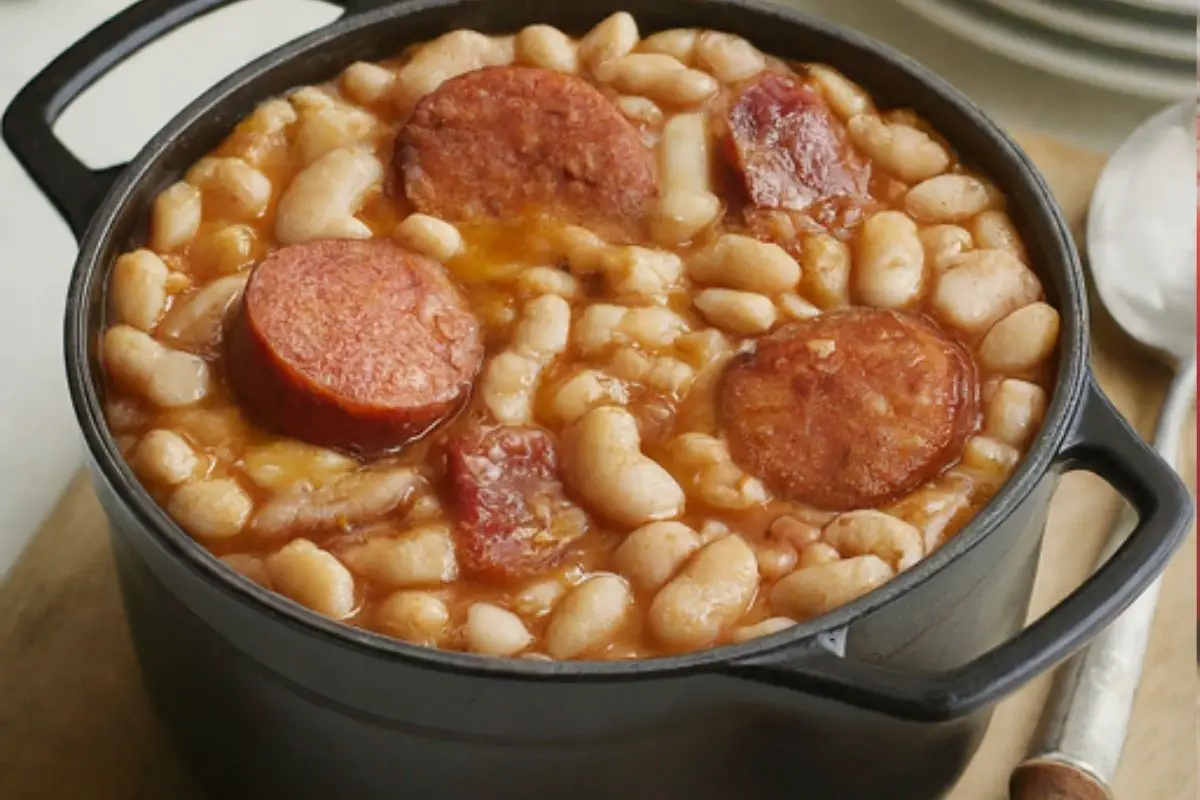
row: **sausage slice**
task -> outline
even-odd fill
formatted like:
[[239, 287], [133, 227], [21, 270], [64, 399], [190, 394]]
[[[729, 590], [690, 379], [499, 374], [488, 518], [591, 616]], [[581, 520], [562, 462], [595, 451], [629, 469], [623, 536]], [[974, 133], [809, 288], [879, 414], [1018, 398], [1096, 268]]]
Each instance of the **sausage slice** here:
[[566, 554], [567, 547], [588, 530], [588, 516], [566, 497], [559, 474], [557, 453], [553, 439], [542, 429], [515, 426], [476, 428], [449, 441], [447, 452], [447, 469], [458, 517], [457, 546], [460, 567], [465, 574], [497, 580], [510, 580], [549, 570]]
[[226, 337], [230, 384], [247, 411], [264, 425], [295, 438], [368, 456], [394, 448], [420, 436], [456, 410], [465, 399], [484, 355], [480, 330], [461, 293], [440, 265], [380, 240], [322, 240], [286, 247], [267, 257], [254, 269]]
[[653, 154], [643, 145], [634, 127], [607, 98], [583, 79], [548, 70], [509, 66], [484, 68], [453, 78], [419, 101], [397, 139], [395, 162], [408, 199], [421, 211], [449, 220], [504, 219], [538, 212], [586, 225], [602, 236], [625, 239], [635, 237], [648, 201], [658, 194]]
[[720, 381], [719, 402], [732, 456], [742, 468], [764, 479], [778, 494], [824, 509], [838, 511], [871, 507], [910, 492], [955, 460], [967, 436], [977, 427], [977, 373], [965, 349], [922, 318], [886, 310], [855, 308], [826, 313], [813, 319], [792, 323], [761, 339], [755, 353], [731, 363]]
[[751, 203], [761, 209], [801, 211], [818, 202], [837, 197], [860, 197], [866, 195], [871, 166], [850, 145], [845, 130], [824, 101], [815, 91], [782, 75], [767, 73], [744, 88], [728, 114], [728, 148], [734, 164], [741, 172]]

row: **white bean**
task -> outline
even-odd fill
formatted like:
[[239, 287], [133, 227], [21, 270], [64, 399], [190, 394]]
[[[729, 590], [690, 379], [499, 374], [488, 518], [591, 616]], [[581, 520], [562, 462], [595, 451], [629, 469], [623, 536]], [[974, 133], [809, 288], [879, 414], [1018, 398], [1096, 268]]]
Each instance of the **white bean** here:
[[623, 341], [624, 336], [620, 327], [630, 309], [619, 306], [611, 306], [606, 303], [593, 303], [583, 310], [575, 324], [575, 331], [571, 333], [576, 346], [584, 356], [593, 355], [615, 343]]
[[694, 370], [686, 363], [670, 356], [650, 356], [630, 347], [619, 348], [614, 354], [611, 363], [611, 369], [614, 375], [623, 380], [642, 383], [661, 392], [671, 394], [680, 394], [690, 385], [695, 376]]
[[635, 20], [629, 13], [622, 11], [613, 14], [599, 23], [580, 40], [578, 50], [578, 58], [589, 70], [593, 71], [610, 60], [626, 55], [637, 45], [639, 37], [638, 29]]
[[668, 292], [677, 286], [683, 274], [682, 260], [673, 253], [636, 246], [626, 246], [607, 250], [604, 255], [602, 267], [608, 287], [616, 295], [630, 302], [664, 304]]
[[841, 241], [827, 234], [810, 234], [804, 238], [801, 252], [802, 270], [800, 286], [801, 292], [819, 307], [825, 310], [843, 307], [850, 304], [851, 255], [848, 247]]
[[185, 182], [179, 182], [170, 186], [158, 195], [154, 201], [151, 218], [151, 247], [159, 253], [166, 253], [188, 244], [196, 234], [200, 224], [202, 213], [202, 196], [199, 189]]
[[556, 295], [544, 295], [528, 301], [524, 307], [522, 319], [511, 337], [511, 350], [543, 364], [565, 351], [570, 330], [570, 307], [566, 300]]
[[807, 64], [806, 69], [815, 80], [822, 94], [836, 115], [845, 122], [858, 115], [865, 114], [872, 110], [872, 103], [868, 94], [859, 86], [835, 70], [824, 65], [816, 64]]
[[822, 310], [797, 294], [793, 293], [782, 293], [776, 299], [776, 305], [782, 315], [795, 320], [802, 320], [815, 318], [821, 314]]
[[1017, 449], [1005, 443], [987, 436], [973, 436], [968, 439], [964, 447], [960, 469], [973, 476], [977, 476], [994, 483], [1000, 483], [1007, 479], [1014, 470], [1020, 458], [1020, 454]]
[[707, 117], [701, 113], [675, 115], [666, 124], [659, 144], [661, 196], [653, 223], [655, 240], [668, 244], [677, 244], [690, 240], [713, 221], [721, 211], [721, 204], [711, 186], [711, 148]]
[[608, 245], [598, 236], [586, 228], [573, 225], [565, 225], [554, 230], [549, 237], [551, 245], [559, 251], [565, 258], [571, 271], [578, 275], [587, 275], [602, 271], [605, 266], [605, 260], [608, 254]]
[[[381, 121], [371, 114], [325, 95], [327, 101], [306, 107], [301, 104], [300, 119], [296, 132], [294, 148], [299, 157], [300, 166], [310, 165], [323, 156], [338, 149], [361, 147], [367, 150], [381, 131]], [[312, 95], [325, 94], [318, 91]]]
[[680, 574], [664, 586], [654, 598], [648, 614], [649, 627], [658, 640], [672, 649], [694, 649], [711, 644], [743, 615], [754, 598], [759, 582], [756, 559], [753, 552], [739, 536], [730, 535], [706, 545], [684, 567]]
[[771, 591], [770, 604], [773, 611], [793, 619], [804, 620], [822, 615], [858, 598], [890, 580], [895, 573], [886, 562], [874, 555], [865, 555], [827, 564], [799, 569], [778, 582]]
[[188, 257], [193, 270], [200, 273], [210, 273], [229, 274], [237, 272], [250, 265], [255, 259], [255, 252], [257, 244], [257, 235], [253, 227], [243, 224], [234, 224], [225, 226], [197, 237], [193, 241], [188, 251]]
[[795, 626], [796, 622], [786, 617], [772, 617], [755, 624], [734, 629], [730, 636], [732, 643], [743, 643], [758, 638], [776, 634]]
[[610, 84], [618, 92], [645, 96], [661, 104], [679, 107], [693, 106], [706, 100], [718, 91], [720, 85], [713, 77], [704, 72], [689, 68], [670, 56], [656, 53], [632, 53], [606, 61], [593, 71], [598, 81]]
[[659, 53], [668, 55], [687, 65], [692, 63], [700, 31], [693, 29], [668, 29], [653, 34], [645, 38], [638, 46], [639, 51], [653, 53]]
[[656, 307], [630, 308], [599, 303], [595, 303], [587, 307], [576, 323], [572, 338], [584, 357], [594, 355], [614, 345], [636, 344], [647, 349], [662, 349], [670, 346], [690, 329], [685, 319], [669, 309]]
[[920, 530], [926, 553], [931, 553], [943, 544], [948, 530], [957, 522], [966, 522], [972, 510], [971, 504], [975, 483], [971, 478], [952, 469], [889, 506], [888, 513], [903, 519]]
[[243, 529], [253, 509], [253, 502], [235, 481], [227, 479], [213, 479], [198, 481], [181, 486], [172, 494], [166, 509], [177, 522], [195, 536], [205, 539], [227, 539], [238, 535]]
[[603, 406], [588, 411], [570, 432], [565, 470], [568, 482], [594, 508], [616, 522], [631, 526], [679, 516], [686, 501], [683, 491], [673, 477], [659, 464], [642, 454], [636, 419], [627, 411], [619, 407]]
[[654, 591], [670, 580], [691, 554], [701, 547], [701, 539], [695, 531], [680, 522], [667, 521], [647, 524], [630, 532], [613, 554], [613, 566], [640, 591]]
[[1019, 449], [1027, 445], [1039, 428], [1044, 417], [1047, 405], [1046, 393], [1039, 385], [1016, 379], [1005, 379], [1000, 383], [987, 406], [984, 423], [985, 434]]
[[677, 340], [676, 345], [681, 355], [691, 363], [698, 370], [708, 369], [730, 354], [733, 348], [728, 338], [721, 332], [712, 328], [700, 330], [685, 334]]
[[566, 298], [576, 298], [580, 292], [579, 281], [569, 273], [552, 267], [542, 266], [534, 266], [526, 269], [518, 276], [516, 284], [519, 291], [529, 295], [554, 294]]
[[984, 182], [971, 176], [962, 174], [944, 174], [926, 180], [913, 187], [905, 197], [905, 209], [910, 216], [921, 222], [948, 223], [965, 220], [986, 209], [993, 200], [993, 193]]
[[523, 424], [531, 421], [534, 391], [544, 366], [565, 350], [570, 331], [570, 307], [566, 300], [556, 295], [540, 295], [526, 304], [521, 321], [512, 335], [511, 348], [492, 358], [484, 372], [480, 392], [485, 404], [497, 420], [506, 424]]
[[844, 558], [871, 554], [880, 557], [898, 572], [908, 569], [925, 556], [921, 532], [903, 520], [885, 513], [873, 510], [858, 510], [842, 514], [825, 528], [824, 535], [826, 542], [836, 548]]
[[183, 483], [194, 476], [200, 463], [198, 457], [188, 442], [172, 430], [156, 429], [146, 433], [138, 443], [130, 457], [130, 463], [145, 479], [161, 484], [171, 486]]
[[835, 548], [824, 542], [815, 542], [802, 548], [799, 553], [798, 568], [803, 569], [834, 563], [841, 560], [841, 556]]
[[274, 536], [297, 530], [322, 529], [340, 529], [381, 517], [396, 508], [410, 503], [417, 492], [427, 486], [424, 480], [414, 469], [403, 467], [394, 469], [365, 471], [339, 476], [315, 488], [303, 483], [276, 494], [261, 505], [253, 521], [253, 529], [261, 535]]
[[554, 417], [568, 423], [576, 421], [591, 409], [601, 405], [626, 405], [629, 399], [627, 390], [622, 382], [600, 371], [589, 369], [577, 373], [560, 385], [552, 397], [550, 411]]
[[1010, 374], [1026, 372], [1039, 366], [1049, 357], [1057, 344], [1060, 326], [1060, 315], [1054, 308], [1043, 302], [1036, 302], [1012, 312], [995, 324], [982, 340], [979, 350], [980, 365], [986, 370], [999, 373]]
[[533, 641], [533, 637], [519, 617], [511, 612], [490, 603], [476, 602], [468, 608], [465, 632], [467, 649], [472, 652], [486, 655], [503, 656], [514, 656], [527, 648]]
[[760, 294], [724, 289], [706, 289], [694, 295], [693, 304], [708, 322], [727, 331], [741, 335], [754, 335], [766, 332], [774, 325], [777, 319], [777, 312], [774, 305], [769, 298]]
[[768, 528], [768, 537], [773, 540], [787, 543], [796, 548], [802, 549], [819, 540], [822, 531], [817, 526], [791, 515], [785, 514], [775, 519]]
[[346, 619], [355, 612], [357, 605], [353, 576], [333, 555], [305, 539], [296, 539], [265, 559], [265, 566], [273, 588], [288, 597], [317, 612], [334, 619]]
[[919, 236], [925, 249], [926, 259], [935, 272], [940, 273], [954, 265], [960, 255], [974, 247], [974, 239], [968, 230], [956, 225], [943, 224], [928, 227], [921, 230]]
[[141, 249], [119, 256], [114, 266], [110, 286], [114, 315], [117, 321], [125, 323], [145, 331], [152, 331], [163, 312], [166, 302], [166, 279], [169, 271], [163, 260], [149, 250]]
[[907, 183], [921, 182], [942, 173], [950, 166], [950, 156], [944, 147], [923, 131], [915, 127], [897, 123], [888, 123], [873, 114], [862, 114], [850, 119], [847, 128], [852, 141], [871, 159], [884, 169]]
[[557, 605], [545, 633], [545, 647], [550, 656], [556, 659], [571, 659], [595, 651], [611, 641], [625, 622], [634, 600], [629, 586], [623, 578], [615, 575], [597, 575], [578, 585]]
[[515, 55], [517, 62], [534, 67], [566, 73], [574, 73], [578, 71], [579, 61], [576, 44], [565, 34], [556, 28], [546, 25], [532, 25], [522, 29], [515, 38]]
[[715, 31], [704, 31], [698, 36], [695, 46], [695, 57], [697, 66], [707, 71], [723, 83], [732, 83], [745, 80], [761, 72], [766, 67], [766, 59], [760, 51], [743, 38], [731, 34]]
[[699, 251], [687, 263], [688, 276], [699, 283], [712, 284], [737, 290], [771, 295], [795, 289], [801, 277], [800, 265], [785, 251], [777, 245], [760, 241], [751, 237], [737, 234], [724, 234], [713, 244]]
[[616, 105], [627, 118], [639, 122], [652, 128], [657, 128], [663, 125], [664, 115], [660, 107], [648, 98], [623, 95], [615, 99]]
[[236, 154], [248, 163], [260, 167], [277, 164], [286, 161], [289, 157], [288, 129], [299, 118], [295, 108], [287, 99], [277, 98], [259, 104], [252, 113], [236, 127], [232, 139], [239, 144]]
[[276, 237], [284, 246], [321, 238], [369, 238], [372, 234], [370, 228], [354, 216], [364, 201], [367, 194], [383, 180], [383, 166], [376, 157], [366, 150], [354, 149], [338, 149], [327, 153], [297, 174], [279, 200], [275, 227]]
[[455, 30], [421, 46], [407, 63], [400, 68], [397, 74], [396, 95], [400, 109], [409, 109], [420, 99], [434, 90], [447, 80], [487, 66], [500, 66], [511, 62], [513, 55], [503, 43], [475, 31], [465, 30]]
[[427, 592], [415, 591], [398, 591], [388, 596], [380, 606], [376, 614], [376, 622], [383, 631], [400, 639], [425, 646], [435, 647], [446, 634], [450, 618], [449, 609], [441, 599]]
[[144, 332], [127, 325], [115, 325], [106, 332], [103, 343], [103, 362], [114, 379], [125, 384], [158, 406], [173, 407], [194, 403], [207, 395], [210, 387], [209, 368], [204, 360], [192, 354], [168, 349]]
[[972, 251], [960, 256], [953, 266], [939, 276], [931, 297], [931, 308], [940, 320], [971, 335], [982, 335], [1007, 314], [1041, 298], [1041, 285], [1034, 273], [1006, 251], [985, 249]]
[[192, 350], [200, 350], [213, 347], [219, 342], [227, 314], [241, 296], [249, 276], [249, 272], [218, 278], [173, 307], [159, 326], [159, 335], [167, 341]]
[[245, 474], [258, 486], [270, 492], [283, 492], [297, 486], [316, 488], [323, 487], [344, 476], [356, 468], [359, 463], [353, 459], [328, 449], [289, 439], [282, 439], [266, 444], [249, 446], [242, 457], [240, 465]]
[[924, 249], [918, 235], [915, 223], [901, 212], [885, 211], [871, 217], [864, 223], [860, 234], [856, 281], [857, 293], [864, 304], [878, 308], [902, 308], [910, 306], [919, 300], [924, 289]]
[[346, 548], [341, 553], [342, 559], [350, 569], [374, 582], [393, 588], [403, 588], [436, 585], [450, 582], [457, 578], [458, 572], [454, 543], [449, 526], [443, 525], [426, 525], [407, 531], [397, 536], [372, 536], [361, 544]]
[[359, 61], [352, 64], [345, 69], [341, 77], [341, 85], [347, 96], [357, 103], [368, 105], [383, 101], [392, 91], [396, 81], [395, 73], [377, 64]]
[[791, 572], [795, 567], [798, 561], [798, 553], [791, 545], [784, 542], [769, 542], [756, 547], [756, 556], [760, 573], [765, 579], [775, 580]]
[[181, 293], [192, 287], [193, 282], [189, 275], [176, 271], [171, 271], [168, 274], [165, 284], [165, 289], [168, 294], [173, 296]]
[[525, 586], [514, 595], [512, 602], [514, 610], [525, 616], [537, 618], [544, 615], [550, 611], [566, 593], [566, 588], [561, 581], [551, 579], [546, 579]]
[[493, 357], [488, 363], [482, 375], [479, 389], [482, 400], [497, 421], [506, 424], [528, 424], [532, 419], [534, 394], [543, 366], [534, 359], [506, 350]]
[[725, 442], [713, 436], [695, 432], [689, 432], [676, 437], [667, 448], [671, 461], [685, 480], [687, 487], [696, 498], [715, 508], [740, 510], [763, 504], [770, 498], [760, 479], [749, 475], [734, 463]]
[[974, 238], [982, 248], [1006, 250], [1024, 263], [1028, 263], [1028, 255], [1018, 232], [1006, 213], [999, 210], [988, 210], [982, 212], [971, 220], [970, 225]]
[[227, 157], [206, 157], [195, 164], [187, 173], [187, 182], [211, 194], [228, 213], [240, 218], [257, 219], [264, 214], [271, 200], [273, 188], [270, 180], [260, 171], [239, 158]]
[[418, 213], [409, 215], [397, 227], [394, 233], [395, 237], [406, 247], [443, 263], [448, 261], [460, 252], [464, 245], [462, 237], [457, 228], [451, 224], [435, 217]]

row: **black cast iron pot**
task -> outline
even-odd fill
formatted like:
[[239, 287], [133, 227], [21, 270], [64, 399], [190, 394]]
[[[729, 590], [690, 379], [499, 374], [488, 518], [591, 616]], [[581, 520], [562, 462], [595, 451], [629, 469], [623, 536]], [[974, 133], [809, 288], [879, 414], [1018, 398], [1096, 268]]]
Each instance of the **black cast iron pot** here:
[[[68, 50], [21, 91], [4, 116], [4, 140], [82, 240], [65, 311], [68, 380], [99, 496], [109, 518], [122, 590], [146, 686], [185, 758], [214, 797], [293, 798], [783, 798], [925, 800], [947, 792], [977, 747], [995, 703], [1084, 644], [1144, 590], [1182, 540], [1191, 514], [1189, 497], [1177, 476], [1140, 441], [1097, 389], [1088, 370], [1087, 310], [1081, 268], [1066, 227], [1043, 181], [1023, 153], [972, 104], [934, 74], [873, 41], [780, 7], [739, 0], [419, 0], [397, 3], [343, 0], [344, 17], [242, 68], [191, 104], [148, 143], [130, 164], [96, 173], [86, 168], [52, 135], [51, 124], [80, 92], [127, 56], [168, 31], [231, 0], [145, 0], [116, 16]], [[543, 21], [577, 34], [622, 7], [634, 13], [643, 32], [680, 25], [737, 32], [774, 55], [831, 63], [867, 87], [883, 105], [914, 107], [1004, 190], [1038, 272], [1064, 318], [1056, 388], [1042, 433], [1015, 475], [992, 502], [947, 545], [882, 588], [824, 617], [751, 643], [665, 659], [618, 663], [547, 663], [493, 659], [422, 649], [326, 620], [233, 574], [184, 533], [151, 499], [127, 468], [103, 422], [97, 350], [107, 276], [117, 254], [138, 244], [152, 197], [220, 141], [257, 102], [294, 86], [326, 79], [354, 60], [379, 58], [457, 27], [500, 32]], [[1107, 565], [1039, 621], [1023, 627], [1050, 500], [1061, 474], [1074, 468], [1096, 472], [1116, 487], [1139, 512], [1139, 527]]]

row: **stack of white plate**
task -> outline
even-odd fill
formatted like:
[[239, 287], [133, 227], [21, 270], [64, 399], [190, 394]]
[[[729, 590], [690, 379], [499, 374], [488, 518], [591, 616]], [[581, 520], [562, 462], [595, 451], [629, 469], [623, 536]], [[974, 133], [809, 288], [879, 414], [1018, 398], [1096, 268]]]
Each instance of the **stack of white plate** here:
[[1054, 74], [1125, 93], [1165, 100], [1194, 97], [1197, 89], [1197, 7], [1200, 0], [898, 0], [903, 5], [941, 27], [981, 47]]

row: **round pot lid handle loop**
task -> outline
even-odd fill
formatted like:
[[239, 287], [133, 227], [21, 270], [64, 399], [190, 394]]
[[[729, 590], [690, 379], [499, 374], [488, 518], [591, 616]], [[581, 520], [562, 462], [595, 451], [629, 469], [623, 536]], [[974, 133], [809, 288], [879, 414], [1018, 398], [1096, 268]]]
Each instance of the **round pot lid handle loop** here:
[[[102, 23], [68, 48], [21, 89], [8, 106], [1, 124], [3, 137], [15, 157], [67, 223], [77, 241], [81, 240], [94, 214], [124, 168], [124, 163], [97, 170], [87, 167], [54, 133], [53, 126], [73, 101], [97, 81], [147, 45], [195, 19], [241, 0], [141, 0]], [[342, 18], [357, 15], [389, 4], [389, 0], [325, 0], [346, 10]]]
[[1161, 572], [1186, 537], [1193, 515], [1192, 501], [1181, 479], [1129, 426], [1090, 378], [1077, 424], [1053, 467], [1063, 472], [1086, 469], [1115, 487], [1139, 517], [1137, 527], [1105, 564], [1061, 602], [1009, 640], [954, 669], [939, 673], [913, 673], [844, 656], [848, 629], [822, 635], [798, 650], [793, 647], [724, 667], [725, 674], [824, 697], [895, 718], [923, 722], [942, 722], [961, 718], [987, 708], [1074, 653], [1123, 612]]

